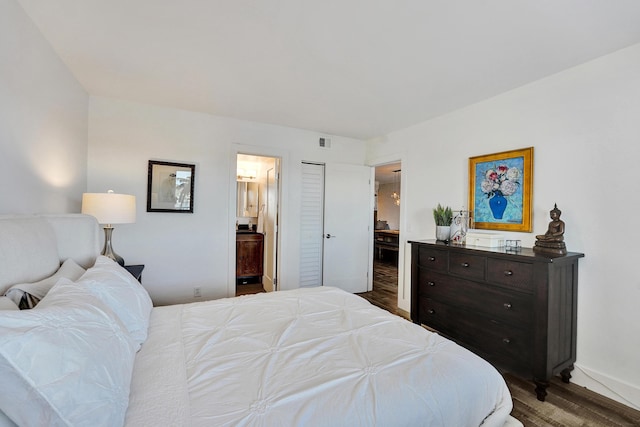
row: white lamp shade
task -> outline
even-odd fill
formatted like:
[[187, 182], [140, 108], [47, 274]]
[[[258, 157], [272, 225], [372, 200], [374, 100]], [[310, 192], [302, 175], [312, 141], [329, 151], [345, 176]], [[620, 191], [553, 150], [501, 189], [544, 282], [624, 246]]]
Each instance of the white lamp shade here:
[[135, 196], [110, 192], [111, 193], [84, 193], [82, 200], [82, 213], [94, 216], [100, 224], [117, 224], [134, 223], [136, 219], [136, 211]]

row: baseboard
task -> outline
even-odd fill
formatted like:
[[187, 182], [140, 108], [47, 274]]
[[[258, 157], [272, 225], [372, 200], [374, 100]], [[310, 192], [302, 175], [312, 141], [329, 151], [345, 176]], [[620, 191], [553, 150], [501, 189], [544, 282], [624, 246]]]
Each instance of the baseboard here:
[[571, 382], [586, 388], [625, 405], [640, 411], [640, 387], [625, 382], [576, 363], [575, 368], [571, 373], [572, 377]]

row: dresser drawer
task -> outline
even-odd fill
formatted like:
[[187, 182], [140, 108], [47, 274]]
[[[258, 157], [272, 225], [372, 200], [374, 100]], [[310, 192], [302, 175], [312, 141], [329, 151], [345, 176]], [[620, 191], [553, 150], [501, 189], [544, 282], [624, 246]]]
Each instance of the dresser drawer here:
[[434, 301], [444, 303], [462, 309], [479, 313], [490, 318], [510, 323], [518, 327], [529, 327], [532, 322], [532, 315], [533, 301], [531, 295], [519, 292], [510, 291], [493, 286], [474, 282], [463, 279], [451, 277], [437, 272], [426, 271], [421, 275], [419, 285], [419, 294]]
[[530, 358], [530, 349], [532, 345], [532, 338], [526, 329], [521, 329], [507, 323], [501, 322], [424, 297], [420, 302], [420, 322], [434, 329], [443, 335], [468, 347], [482, 356], [494, 355], [494, 360], [498, 359], [506, 365], [513, 366], [528, 365]]
[[477, 255], [473, 255], [465, 253], [456, 253], [452, 252], [449, 256], [449, 273], [475, 280], [485, 280], [486, 257]]
[[454, 315], [454, 309], [447, 304], [442, 303], [436, 300], [429, 298], [420, 298], [419, 303], [419, 323], [426, 325], [437, 330], [443, 334], [449, 336], [455, 335], [455, 328], [451, 321]]
[[418, 266], [432, 270], [445, 272], [447, 271], [448, 257], [448, 252], [446, 251], [431, 248], [431, 247], [420, 246], [418, 253], [419, 257], [418, 262]]
[[465, 316], [462, 312], [459, 316], [460, 329], [459, 338], [468, 347], [482, 356], [493, 355], [493, 361], [499, 361], [503, 366], [513, 367], [528, 366], [531, 362], [531, 351], [533, 344], [532, 335], [525, 330], [492, 320], [476, 316]]
[[533, 264], [497, 259], [489, 259], [487, 266], [487, 280], [493, 283], [504, 285], [525, 290], [533, 290]]

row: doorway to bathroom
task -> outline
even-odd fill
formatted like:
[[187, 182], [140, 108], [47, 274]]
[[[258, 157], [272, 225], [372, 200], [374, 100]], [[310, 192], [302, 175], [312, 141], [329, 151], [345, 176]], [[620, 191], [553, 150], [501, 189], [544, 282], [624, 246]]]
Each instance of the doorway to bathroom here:
[[277, 290], [278, 265], [278, 238], [280, 158], [245, 154], [237, 154], [236, 207], [236, 295], [264, 292], [269, 292]]

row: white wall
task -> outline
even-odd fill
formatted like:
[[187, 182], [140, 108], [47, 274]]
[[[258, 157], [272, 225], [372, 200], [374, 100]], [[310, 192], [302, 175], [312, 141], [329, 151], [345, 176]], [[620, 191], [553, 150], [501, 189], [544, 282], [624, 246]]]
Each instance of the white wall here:
[[87, 126], [88, 96], [51, 48], [16, 1], [0, 1], [0, 168], [4, 180], [0, 194], [0, 213], [50, 213], [79, 211], [81, 196], [86, 187]]
[[395, 204], [395, 200], [391, 197], [396, 188], [399, 188], [399, 184], [388, 183], [386, 184], [380, 184], [378, 191], [378, 201], [377, 205], [378, 209], [377, 216], [378, 220], [387, 221], [390, 230], [399, 230], [399, 216], [400, 210], [399, 206]]
[[[210, 115], [95, 97], [90, 99], [89, 118], [88, 190], [94, 192], [113, 191], [137, 196], [137, 223], [115, 227], [113, 242], [115, 251], [125, 258], [127, 264], [144, 263], [143, 283], [157, 305], [193, 300], [193, 287], [202, 287], [203, 299], [227, 296], [234, 292], [234, 270], [233, 262], [235, 239], [236, 152], [282, 157], [282, 191], [281, 232], [283, 237], [281, 251], [280, 289], [297, 288], [299, 264], [298, 253], [299, 243], [300, 165], [302, 160], [362, 164], [365, 160], [365, 142], [332, 136], [331, 148], [318, 148], [319, 133], [229, 119]], [[146, 213], [147, 162], [152, 159], [196, 164], [194, 213]]]
[[557, 203], [566, 224], [565, 240], [569, 250], [587, 254], [580, 262], [579, 278], [577, 368], [574, 372], [574, 381], [625, 402], [640, 406], [640, 309], [640, 277], [638, 270], [640, 232], [634, 217], [640, 209], [637, 166], [640, 154], [640, 44], [450, 114], [388, 135], [370, 143], [369, 162], [391, 157], [401, 158], [403, 167], [402, 195], [404, 228], [402, 240], [434, 238], [435, 229], [431, 209], [439, 202], [456, 208], [467, 205], [468, 177], [468, 157], [534, 146], [534, 233], [513, 233], [526, 247], [535, 244], [535, 234], [542, 234], [550, 221], [548, 211]]

